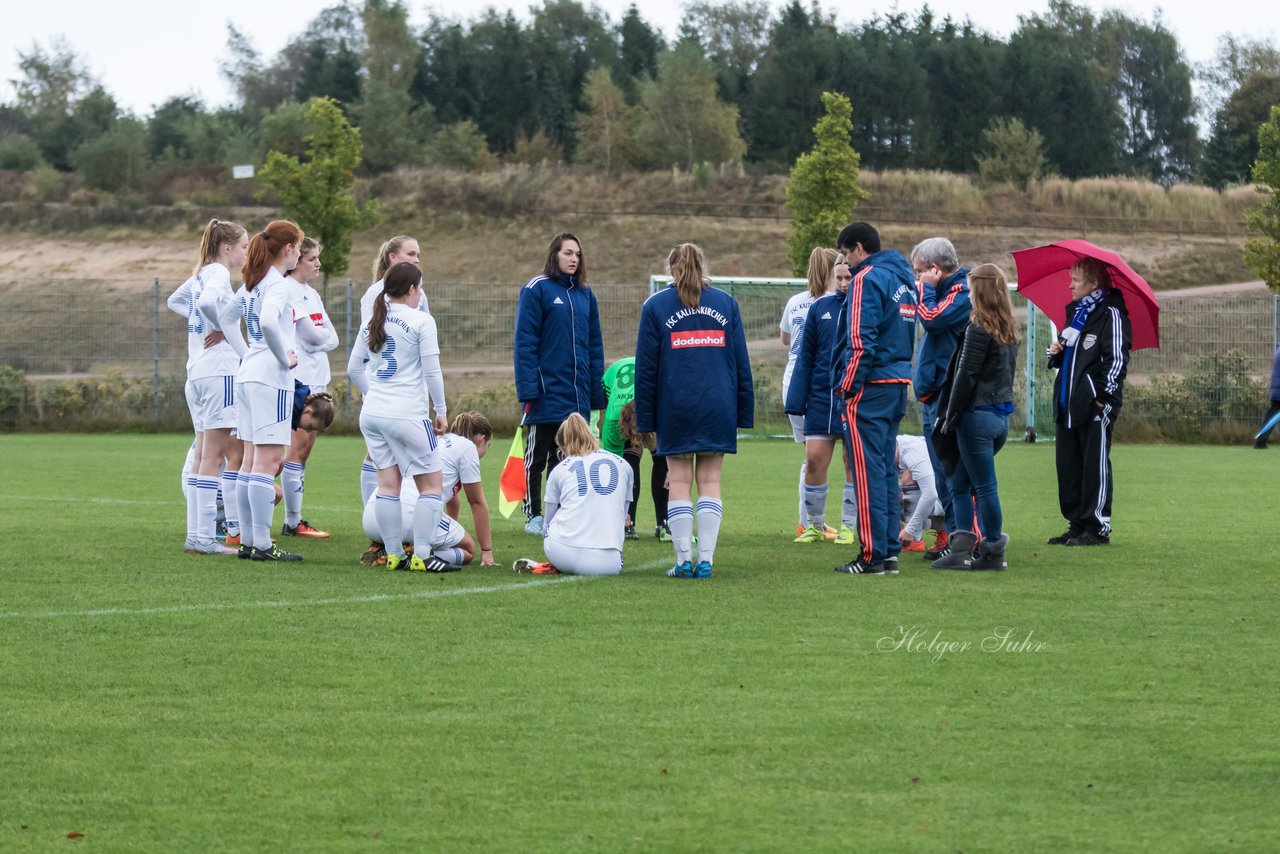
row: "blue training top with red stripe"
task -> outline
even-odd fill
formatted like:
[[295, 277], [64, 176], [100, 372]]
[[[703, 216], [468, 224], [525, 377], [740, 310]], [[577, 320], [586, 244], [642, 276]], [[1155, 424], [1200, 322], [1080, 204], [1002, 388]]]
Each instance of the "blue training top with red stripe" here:
[[833, 385], [847, 397], [854, 396], [865, 383], [910, 383], [915, 334], [917, 305], [914, 275], [907, 259], [897, 250], [883, 250], [871, 255], [853, 270], [836, 358], [833, 364]]

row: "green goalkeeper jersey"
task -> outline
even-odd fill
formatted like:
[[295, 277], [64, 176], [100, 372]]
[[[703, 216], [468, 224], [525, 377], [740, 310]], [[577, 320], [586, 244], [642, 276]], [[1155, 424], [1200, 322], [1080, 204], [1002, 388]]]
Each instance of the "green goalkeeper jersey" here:
[[619, 420], [622, 408], [633, 400], [635, 388], [634, 378], [635, 372], [635, 357], [627, 357], [614, 362], [608, 367], [603, 376], [603, 384], [607, 400], [607, 404], [601, 429], [601, 442], [604, 449], [617, 454], [622, 454], [627, 443], [621, 433]]

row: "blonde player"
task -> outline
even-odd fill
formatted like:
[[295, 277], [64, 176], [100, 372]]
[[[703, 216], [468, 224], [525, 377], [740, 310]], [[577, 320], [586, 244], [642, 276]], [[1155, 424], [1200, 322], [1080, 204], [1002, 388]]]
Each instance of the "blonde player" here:
[[557, 429], [556, 442], [562, 460], [546, 479], [544, 552], [549, 561], [540, 564], [524, 557], [513, 564], [513, 571], [539, 574], [618, 575], [623, 567], [622, 551], [626, 527], [630, 522], [627, 511], [632, 492], [632, 470], [623, 458], [601, 449], [586, 420], [574, 411]]
[[246, 449], [240, 474], [238, 495], [243, 537], [239, 557], [258, 561], [299, 561], [302, 556], [284, 552], [272, 543], [271, 534], [275, 492], [275, 474], [280, 470], [290, 438], [294, 391], [293, 369], [297, 363], [292, 312], [292, 291], [283, 274], [297, 264], [304, 233], [295, 223], [277, 219], [250, 239], [243, 274], [245, 285], [240, 304], [250, 344], [236, 377], [239, 409], [239, 435]]
[[214, 219], [207, 224], [202, 237], [199, 263], [193, 274], [168, 299], [169, 308], [187, 319], [188, 349], [186, 396], [196, 436], [192, 449], [190, 474], [184, 478], [184, 491], [187, 497], [187, 529], [185, 551], [198, 554], [235, 554], [237, 549], [219, 544], [216, 538], [216, 505], [219, 488], [228, 499], [228, 535], [238, 535], [238, 516], [233, 509], [237, 475], [241, 462], [241, 444], [231, 436], [237, 425], [234, 382], [240, 359], [248, 348], [236, 325], [224, 335], [218, 317], [232, 298], [231, 269], [243, 265], [249, 239], [243, 226]]
[[[807, 273], [807, 290], [796, 294], [789, 298], [784, 308], [779, 325], [781, 332], [780, 339], [783, 346], [788, 348], [788, 355], [782, 378], [782, 400], [785, 404], [798, 355], [801, 347], [803, 330], [809, 309], [814, 301], [828, 292], [832, 262], [836, 253], [832, 249], [816, 248], [810, 255]], [[807, 517], [805, 501], [805, 488], [806, 460], [802, 459], [798, 484], [798, 519], [795, 536], [799, 539], [805, 532]], [[803, 415], [788, 415], [792, 430], [794, 441], [802, 445], [806, 443]], [[837, 533], [835, 529], [827, 526], [823, 532], [827, 539], [833, 539]]]
[[[400, 262], [388, 269], [384, 283], [385, 300], [375, 300], [368, 326], [362, 329], [348, 362], [348, 375], [364, 396], [359, 425], [377, 472], [376, 516], [387, 556], [387, 569], [444, 572], [457, 566], [425, 561], [443, 512], [441, 462], [435, 434], [446, 432], [447, 415], [436, 328], [431, 314], [417, 310], [421, 295], [422, 272], [410, 262]], [[408, 559], [403, 547], [404, 526], [400, 504], [402, 472], [413, 479], [419, 492], [413, 515], [414, 556]], [[434, 427], [427, 419], [428, 395], [436, 412]]]
[[[321, 296], [311, 285], [321, 270], [320, 254], [323, 247], [312, 238], [303, 237], [300, 258], [288, 277], [288, 284], [293, 288], [293, 315], [298, 357], [295, 378], [309, 388], [312, 395], [326, 393], [331, 377], [328, 354], [338, 346], [338, 336], [326, 311]], [[318, 530], [302, 519], [305, 468], [319, 431], [298, 428], [293, 430], [281, 477], [285, 508], [285, 518], [281, 531], [281, 535], [314, 538], [328, 538], [328, 532]]]

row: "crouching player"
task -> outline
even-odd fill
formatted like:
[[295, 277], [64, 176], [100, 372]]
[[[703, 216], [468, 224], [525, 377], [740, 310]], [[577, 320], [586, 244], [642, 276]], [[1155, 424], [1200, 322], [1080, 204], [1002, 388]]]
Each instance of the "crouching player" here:
[[622, 549], [628, 524], [627, 508], [632, 494], [632, 473], [630, 467], [621, 457], [603, 450], [580, 413], [571, 413], [558, 429], [556, 439], [562, 462], [548, 475], [545, 499], [545, 518], [544, 551], [549, 561], [540, 564], [524, 557], [513, 564], [513, 571], [539, 574], [618, 575], [623, 567]]
[[904, 514], [904, 520], [898, 536], [904, 551], [926, 553], [922, 535], [927, 527], [935, 531], [934, 551], [946, 548], [948, 539], [938, 488], [938, 480], [934, 473], [925, 439], [920, 436], [899, 434], [895, 454], [899, 472], [899, 485]]

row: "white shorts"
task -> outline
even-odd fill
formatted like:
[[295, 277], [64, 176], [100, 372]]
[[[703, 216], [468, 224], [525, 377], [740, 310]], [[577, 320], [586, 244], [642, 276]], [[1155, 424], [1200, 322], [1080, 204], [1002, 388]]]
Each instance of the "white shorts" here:
[[824, 441], [834, 443], [842, 440], [842, 434], [809, 434], [804, 437], [806, 442], [813, 441]]
[[805, 441], [804, 422], [804, 416], [800, 415], [788, 414], [788, 418], [790, 422], [794, 441], [801, 444]]
[[362, 411], [359, 421], [369, 454], [377, 469], [381, 470], [399, 465], [403, 477], [442, 471], [442, 461], [437, 449], [437, 438], [430, 422], [426, 420], [421, 420], [370, 415]]
[[544, 551], [549, 561], [562, 573], [574, 575], [619, 575], [622, 569], [623, 560], [621, 551], [616, 549], [584, 548], [567, 545], [549, 536], [544, 539]]
[[[432, 542], [433, 549], [454, 547], [459, 545], [467, 533], [463, 525], [446, 514], [443, 514]], [[366, 504], [362, 519], [365, 535], [372, 541], [380, 542], [382, 538], [377, 522], [374, 508], [376, 500], [376, 492]], [[403, 534], [406, 542], [411, 543], [413, 538], [413, 517], [414, 505], [401, 498]]]
[[236, 392], [239, 414], [239, 438], [254, 445], [286, 445], [290, 444], [293, 395], [292, 391], [281, 390], [260, 382], [251, 381], [237, 384]]
[[234, 377], [228, 375], [202, 378], [187, 381], [184, 388], [187, 403], [195, 431], [200, 432], [215, 429], [235, 429], [238, 425], [235, 384]]

